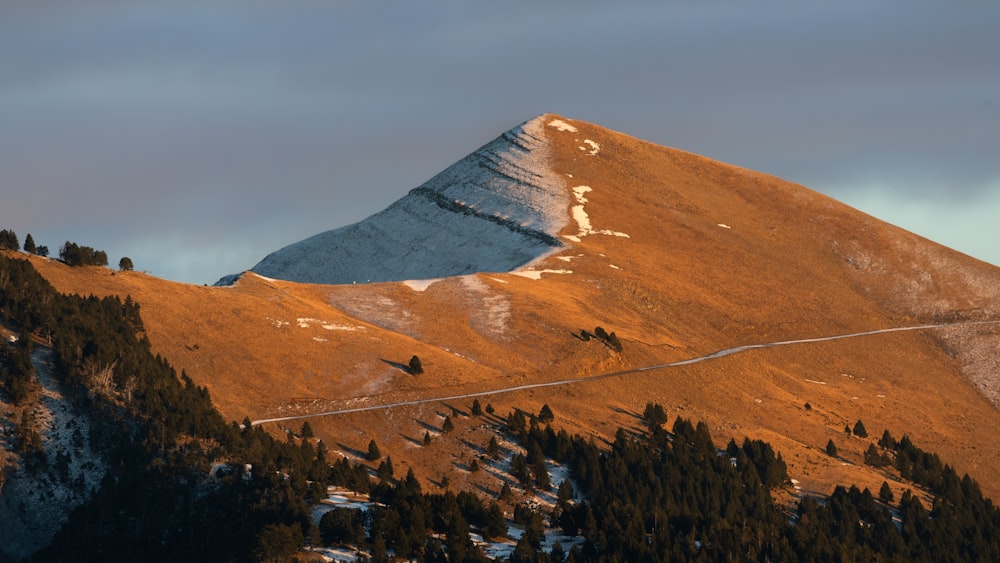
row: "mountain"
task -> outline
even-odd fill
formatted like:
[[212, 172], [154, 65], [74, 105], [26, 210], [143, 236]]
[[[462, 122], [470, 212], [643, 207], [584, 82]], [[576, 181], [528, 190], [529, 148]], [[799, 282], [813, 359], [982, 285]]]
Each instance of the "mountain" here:
[[[567, 224], [566, 210], [570, 199], [563, 179], [548, 169], [542, 119], [534, 119], [510, 130], [415, 189], [383, 211], [356, 224], [324, 232], [270, 254], [250, 270], [263, 276], [299, 282], [333, 284], [437, 278], [487, 271], [508, 271], [562, 246], [556, 235]], [[220, 283], [231, 283], [235, 277], [226, 277]]]
[[[462, 470], [512, 408], [536, 413], [546, 403], [554, 411], [558, 428], [610, 441], [619, 426], [636, 429], [647, 402], [660, 402], [670, 416], [704, 420], [721, 447], [728, 439], [763, 438], [779, 449], [798, 488], [788, 494], [829, 493], [836, 484], [856, 483], [874, 490], [886, 479], [898, 494], [908, 484], [864, 463], [864, 452], [884, 430], [905, 435], [979, 481], [989, 495], [1000, 498], [1000, 452], [990, 446], [1000, 431], [1000, 328], [1000, 269], [894, 227], [800, 185], [675, 149], [656, 145], [585, 122], [548, 114], [526, 122], [466, 158], [370, 219], [279, 250], [227, 287], [196, 287], [104, 268], [76, 268], [34, 257], [33, 264], [62, 293], [130, 296], [139, 304], [151, 347], [207, 390], [227, 420], [249, 418], [278, 435], [307, 421], [333, 452], [361, 461], [371, 438], [392, 455], [398, 475], [412, 468], [422, 483], [439, 483], [446, 474], [453, 488], [497, 492], [501, 476]], [[468, 411], [474, 395], [497, 412], [487, 423], [459, 416], [455, 432], [441, 433], [444, 416]], [[622, 349], [592, 337], [597, 327], [614, 334]], [[844, 434], [861, 419], [873, 439]], [[425, 372], [414, 376], [404, 366], [416, 354]], [[435, 447], [418, 447], [425, 432], [433, 434]], [[823, 451], [830, 439], [839, 447], [836, 459]]]

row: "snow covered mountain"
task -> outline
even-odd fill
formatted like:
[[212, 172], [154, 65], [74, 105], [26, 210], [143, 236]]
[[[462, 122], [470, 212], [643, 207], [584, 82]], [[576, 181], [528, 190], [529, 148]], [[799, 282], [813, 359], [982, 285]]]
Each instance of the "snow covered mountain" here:
[[[564, 183], [547, 165], [548, 151], [543, 138], [543, 117], [534, 118], [507, 132], [450, 167], [382, 211], [358, 223], [319, 234], [271, 253], [251, 270], [265, 277], [310, 283], [336, 284], [437, 278], [480, 272], [502, 272], [511, 270], [563, 245], [555, 236], [568, 223], [569, 193]], [[234, 282], [238, 275], [220, 279], [220, 286]]]

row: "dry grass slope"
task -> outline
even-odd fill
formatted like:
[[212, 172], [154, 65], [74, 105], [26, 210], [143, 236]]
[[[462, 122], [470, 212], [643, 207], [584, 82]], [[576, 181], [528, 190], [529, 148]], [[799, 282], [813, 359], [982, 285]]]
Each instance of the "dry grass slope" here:
[[[68, 267], [36, 258], [35, 265], [61, 292], [130, 295], [140, 303], [153, 348], [208, 389], [226, 417], [259, 419], [490, 390], [676, 361], [740, 345], [815, 337], [939, 321], [1000, 319], [1000, 270], [869, 217], [799, 185], [557, 116], [543, 116], [576, 128], [545, 127], [553, 170], [564, 177], [573, 202], [565, 247], [517, 273], [484, 273], [425, 284], [390, 283], [342, 286], [305, 285], [246, 275], [236, 286], [225, 288], [181, 285], [134, 272]], [[1000, 332], [996, 326], [905, 332], [747, 352], [702, 363], [572, 385], [485, 397], [503, 415], [515, 406], [536, 412], [546, 402], [566, 429], [607, 439], [619, 425], [639, 427], [638, 415], [648, 401], [660, 402], [674, 415], [707, 420], [720, 447], [731, 437], [753, 436], [771, 441], [782, 453], [803, 490], [828, 493], [836, 483], [854, 482], [876, 490], [886, 476], [862, 466], [862, 453], [886, 428], [899, 438], [903, 433], [979, 480], [990, 495], [1000, 499], [1000, 454], [993, 444], [1000, 428], [997, 400]], [[489, 491], [500, 487], [485, 474], [465, 473], [470, 446], [484, 446], [489, 434], [482, 419], [460, 418], [456, 430], [425, 448], [417, 445], [426, 430], [435, 435], [452, 407], [467, 411], [470, 404], [434, 403], [382, 411], [314, 418], [309, 423], [332, 448], [354, 457], [374, 437], [402, 475], [410, 466], [425, 483], [448, 473], [453, 487], [472, 482]], [[615, 332], [625, 345], [623, 354], [572, 335], [599, 325]], [[843, 427], [862, 418], [873, 439], [845, 437]], [[400, 368], [414, 353], [422, 359], [426, 373], [414, 377]], [[838, 445], [842, 459], [831, 459], [821, 451], [831, 437]]]

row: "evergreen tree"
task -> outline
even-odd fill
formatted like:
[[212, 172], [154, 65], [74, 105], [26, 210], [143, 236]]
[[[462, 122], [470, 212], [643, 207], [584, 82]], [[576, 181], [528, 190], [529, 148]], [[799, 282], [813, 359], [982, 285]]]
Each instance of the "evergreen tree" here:
[[470, 411], [473, 416], [481, 416], [483, 413], [482, 408], [478, 399], [474, 399]]
[[122, 257], [119, 262], [119, 271], [133, 271], [134, 267], [132, 260], [128, 257]]
[[825, 450], [827, 454], [832, 457], [838, 457], [838, 449], [833, 440], [831, 438], [827, 444]]
[[429, 433], [429, 431], [425, 431], [425, 433], [423, 437], [422, 443], [425, 447], [430, 445], [432, 441], [432, 439]]
[[883, 503], [887, 504], [891, 504], [894, 499], [894, 496], [891, 489], [889, 484], [884, 480], [879, 492], [879, 498]]
[[416, 375], [423, 374], [424, 370], [422, 366], [422, 363], [418, 356], [414, 355], [410, 360], [408, 365], [408, 369], [411, 374]]
[[885, 429], [883, 434], [878, 443], [881, 448], [888, 450], [895, 450], [897, 446], [897, 442], [896, 441], [888, 429]]
[[496, 501], [492, 501], [487, 512], [486, 519], [482, 527], [484, 538], [496, 539], [506, 537], [507, 533], [507, 522], [499, 505]]
[[538, 420], [543, 423], [547, 423], [554, 420], [554, 415], [551, 409], [548, 404], [544, 404], [541, 408], [538, 416]]
[[454, 425], [451, 416], [446, 416], [443, 422], [442, 427], [442, 433], [448, 433], [454, 430]]
[[37, 248], [34, 239], [30, 233], [26, 235], [24, 242], [24, 251], [28, 253], [32, 254], [36, 253]]
[[620, 353], [624, 349], [620, 341], [615, 332], [611, 332], [608, 336], [607, 341], [608, 346], [612, 348], [615, 351]]
[[385, 458], [380, 464], [376, 472], [379, 478], [383, 481], [388, 481], [393, 478], [394, 474], [394, 469], [390, 455]]
[[868, 435], [867, 431], [862, 421], [859, 419], [854, 426], [852, 433], [857, 436], [865, 439]]
[[371, 439], [368, 445], [367, 453], [367, 457], [368, 461], [373, 462], [379, 460], [381, 457], [381, 453], [379, 448], [375, 440]]
[[509, 432], [513, 434], [518, 435], [524, 432], [526, 428], [527, 422], [523, 412], [518, 409], [513, 409], [507, 418], [506, 425]]
[[495, 459], [499, 458], [500, 454], [500, 448], [495, 436], [491, 436], [490, 440], [486, 448], [486, 452], [491, 458]]
[[301, 428], [300, 432], [300, 436], [307, 439], [312, 438], [315, 436], [310, 424], [309, 421], [304, 421]]
[[5, 229], [0, 231], [0, 250], [18, 251], [20, 247], [18, 238], [14, 231]]
[[255, 559], [259, 561], [271, 561], [280, 562], [292, 560], [293, 556], [303, 544], [304, 540], [301, 530], [298, 526], [291, 526], [283, 524], [269, 524], [262, 529], [257, 536], [257, 545], [255, 549]]
[[891, 464], [893, 461], [879, 451], [874, 444], [870, 444], [865, 452], [864, 457], [865, 463], [874, 467], [880, 468]]
[[652, 430], [660, 427], [667, 422], [667, 415], [663, 407], [658, 404], [649, 402], [651, 403], [647, 403], [643, 413], [643, 417], [648, 427]]

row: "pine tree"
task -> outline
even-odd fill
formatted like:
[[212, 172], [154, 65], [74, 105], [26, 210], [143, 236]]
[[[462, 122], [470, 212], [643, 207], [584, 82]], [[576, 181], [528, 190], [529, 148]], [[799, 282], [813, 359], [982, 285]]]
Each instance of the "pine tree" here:
[[883, 503], [887, 504], [891, 504], [894, 499], [894, 496], [891, 489], [889, 485], [885, 480], [882, 485], [879, 492], [879, 498]]
[[432, 441], [429, 431], [425, 431], [425, 433], [423, 437], [422, 443], [425, 447], [430, 445]]
[[368, 445], [367, 457], [368, 461], [373, 462], [379, 460], [381, 457], [381, 452], [376, 442], [373, 438]]
[[34, 254], [37, 250], [35, 242], [31, 234], [30, 233], [26, 235], [23, 248], [26, 253]]
[[485, 537], [492, 539], [505, 538], [507, 534], [507, 523], [502, 511], [498, 503], [494, 501], [491, 502], [487, 513], [486, 520], [482, 528]]
[[302, 426], [300, 432], [301, 437], [306, 439], [314, 437], [314, 433], [309, 422], [308, 421], [304, 421]]
[[119, 271], [133, 271], [134, 267], [132, 260], [128, 257], [122, 257], [119, 262]]
[[831, 438], [826, 446], [826, 452], [828, 456], [834, 457], [838, 457], [838, 450], [835, 444]]
[[647, 425], [651, 430], [662, 426], [667, 420], [667, 416], [663, 406], [651, 402], [646, 404], [643, 415]]
[[500, 455], [500, 448], [495, 436], [491, 436], [491, 437], [486, 449], [486, 453], [492, 458], [497, 459]]
[[853, 429], [853, 434], [857, 436], [865, 439], [868, 435], [867, 431], [862, 421], [859, 419], [856, 423]]
[[5, 230], [0, 230], [0, 250], [18, 251], [20, 249], [20, 245], [16, 233], [11, 230], [3, 229]]
[[897, 447], [897, 443], [896, 441], [888, 429], [885, 429], [883, 434], [878, 443], [881, 448], [888, 450], [895, 450]]
[[554, 420], [554, 415], [551, 409], [548, 404], [544, 404], [541, 409], [538, 415], [538, 420], [543, 423], [547, 423]]
[[478, 399], [474, 399], [471, 409], [471, 414], [474, 416], [481, 416], [483, 413], [482, 408]]
[[421, 361], [418, 356], [414, 355], [410, 360], [408, 366], [409, 372], [414, 375], [418, 375], [424, 372]]
[[387, 456], [385, 460], [381, 462], [377, 470], [377, 474], [382, 481], [387, 481], [393, 478], [394, 472], [391, 456]]

